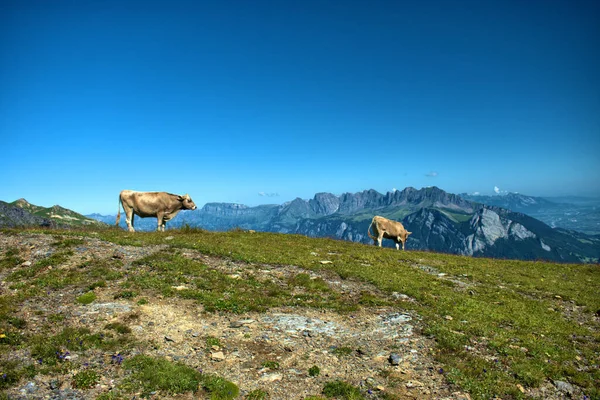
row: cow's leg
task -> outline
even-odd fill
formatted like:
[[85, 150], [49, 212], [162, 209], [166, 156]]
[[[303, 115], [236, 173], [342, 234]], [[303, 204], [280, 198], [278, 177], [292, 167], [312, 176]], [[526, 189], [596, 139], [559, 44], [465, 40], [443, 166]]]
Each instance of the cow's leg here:
[[133, 227], [134, 219], [134, 215], [132, 210], [125, 213], [127, 214], [126, 218], [126, 222], [128, 227], [128, 231], [131, 232], [135, 232], [134, 225]]
[[128, 231], [133, 232], [135, 232], [133, 225], [133, 221], [134, 213], [133, 207], [131, 207], [126, 203], [128, 202], [122, 202], [123, 209], [125, 213], [126, 217], [126, 222], [128, 229]]
[[399, 246], [400, 247], [398, 242], [396, 242], [395, 245], [396, 245], [396, 249], [399, 250]]
[[379, 232], [378, 239], [377, 237], [377, 242], [379, 247], [382, 247], [382, 241], [384, 234], [384, 232]]
[[162, 227], [164, 232], [164, 224], [163, 220], [164, 214], [160, 212], [158, 213], [157, 214], [157, 231], [161, 231], [161, 229]]

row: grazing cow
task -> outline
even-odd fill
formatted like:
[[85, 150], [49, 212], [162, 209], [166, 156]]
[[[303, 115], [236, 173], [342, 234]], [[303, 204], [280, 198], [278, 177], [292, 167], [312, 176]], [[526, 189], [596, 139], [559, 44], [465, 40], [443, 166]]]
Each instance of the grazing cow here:
[[[131, 233], [135, 231], [133, 226], [134, 214], [143, 218], [148, 217], [157, 217], [157, 230], [164, 232], [166, 223], [173, 218], [182, 210], [195, 210], [196, 206], [188, 194], [183, 196], [162, 192], [139, 192], [128, 190], [124, 190], [120, 192], [119, 203], [123, 208], [125, 212], [128, 229]], [[118, 226], [120, 219], [120, 206], [115, 224]]]
[[[368, 235], [374, 241], [374, 245], [382, 246], [382, 239], [385, 238], [394, 240], [397, 249], [399, 250], [399, 243], [402, 243], [402, 249], [405, 250], [405, 243], [408, 237], [413, 232], [408, 232], [400, 222], [395, 221], [379, 216], [375, 216], [372, 221], [368, 229]], [[371, 227], [373, 229], [375, 236], [371, 235]]]

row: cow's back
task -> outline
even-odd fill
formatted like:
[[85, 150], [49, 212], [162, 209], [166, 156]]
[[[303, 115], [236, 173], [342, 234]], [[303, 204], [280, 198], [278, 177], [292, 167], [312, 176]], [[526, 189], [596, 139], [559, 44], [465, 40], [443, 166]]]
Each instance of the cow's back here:
[[378, 229], [379, 230], [385, 232], [391, 236], [397, 236], [403, 233], [405, 230], [403, 226], [400, 222], [390, 220], [386, 218], [378, 216], [374, 216], [374, 221]]
[[166, 209], [168, 207], [169, 201], [171, 195], [165, 192], [138, 192], [130, 190], [123, 190], [121, 193], [121, 202], [133, 209], [134, 213], [142, 217], [155, 217], [158, 211]]

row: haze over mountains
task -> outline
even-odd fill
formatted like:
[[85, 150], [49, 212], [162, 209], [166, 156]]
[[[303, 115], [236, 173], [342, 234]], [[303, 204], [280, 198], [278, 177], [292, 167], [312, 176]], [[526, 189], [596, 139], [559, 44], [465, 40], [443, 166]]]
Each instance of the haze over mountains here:
[[[565, 262], [597, 262], [600, 257], [600, 234], [592, 235], [573, 230], [551, 226], [531, 215], [552, 218], [554, 226], [564, 221], [560, 210], [589, 211], [586, 228], [592, 233], [598, 232], [593, 223], [599, 211], [590, 204], [580, 205], [554, 203], [546, 199], [514, 194], [503, 196], [480, 196], [450, 194], [436, 187], [417, 189], [410, 187], [403, 190], [382, 194], [372, 189], [357, 193], [345, 193], [339, 196], [329, 193], [318, 193], [310, 200], [297, 199], [280, 205], [262, 205], [254, 207], [231, 203], [208, 203], [196, 211], [184, 211], [166, 225], [171, 228], [186, 226], [223, 231], [235, 228], [272, 232], [300, 234], [315, 237], [326, 237], [364, 243], [372, 243], [366, 232], [374, 215], [380, 215], [402, 222], [408, 231], [413, 232], [406, 244], [406, 250], [425, 250], [466, 255], [531, 260], [540, 259]], [[117, 216], [94, 214], [83, 216], [57, 206], [45, 208], [32, 205], [21, 199], [12, 203], [0, 202], [0, 226], [80, 226], [105, 223], [112, 226]], [[138, 218], [134, 219], [136, 230], [156, 230], [156, 218]], [[392, 247], [391, 241], [384, 240], [384, 245]], [[123, 217], [120, 224], [125, 229], [125, 222]], [[570, 218], [569, 223], [576, 223]]]
[[590, 234], [600, 234], [600, 199], [587, 198], [574, 196], [566, 197], [546, 198], [530, 196], [517, 193], [507, 193], [507, 194], [491, 196], [460, 194], [465, 199], [488, 205], [498, 206], [513, 211], [521, 212], [540, 220], [553, 227], [558, 227], [582, 232]]

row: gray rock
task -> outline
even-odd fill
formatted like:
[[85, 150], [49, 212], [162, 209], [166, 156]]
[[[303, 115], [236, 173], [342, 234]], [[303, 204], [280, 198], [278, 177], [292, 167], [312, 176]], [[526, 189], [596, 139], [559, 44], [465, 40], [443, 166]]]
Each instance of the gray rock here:
[[394, 353], [391, 353], [388, 359], [391, 365], [399, 365], [402, 359], [401, 358], [398, 354]]
[[28, 394], [32, 394], [36, 392], [38, 389], [37, 385], [33, 382], [28, 382], [23, 388], [21, 391]]
[[559, 381], [558, 380], [553, 382], [555, 386], [560, 392], [567, 393], [571, 395], [574, 392], [574, 388], [569, 382]]

